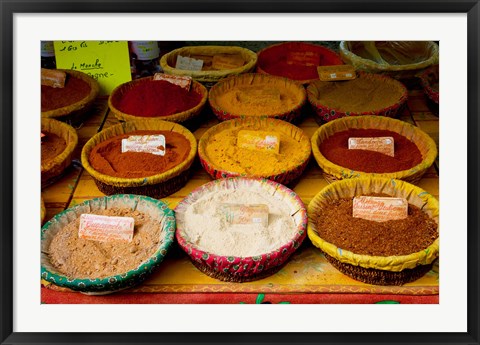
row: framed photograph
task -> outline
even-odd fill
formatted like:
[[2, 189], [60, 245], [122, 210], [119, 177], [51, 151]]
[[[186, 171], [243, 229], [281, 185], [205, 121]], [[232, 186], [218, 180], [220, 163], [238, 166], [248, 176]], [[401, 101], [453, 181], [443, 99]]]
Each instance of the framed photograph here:
[[[479, 25], [480, 6], [478, 1], [370, 2], [331, 1], [295, 2], [196, 1], [186, 2], [153, 1], [148, 3], [97, 1], [82, 3], [6, 0], [1, 2], [2, 24], [0, 102], [2, 106], [1, 192], [2, 252], [0, 275], [1, 344], [73, 343], [84, 344], [122, 343], [128, 344], [221, 343], [317, 343], [478, 344], [478, 259], [478, 163]], [[423, 131], [410, 133], [412, 140], [426, 140], [420, 144], [419, 159], [428, 159], [430, 143], [436, 153], [417, 181], [415, 170], [403, 198], [423, 200], [422, 210], [438, 218], [439, 239], [421, 253], [426, 271], [411, 270], [424, 279], [418, 284], [413, 281], [376, 285], [375, 277], [365, 278], [366, 271], [338, 260], [348, 241], [330, 251], [307, 223], [307, 206], [313, 210], [321, 206], [319, 199], [344, 190], [351, 180], [337, 190], [335, 172], [314, 153], [302, 168], [314, 177], [290, 185], [301, 167], [274, 177], [280, 185], [270, 181], [257, 187], [282, 195], [281, 202], [305, 204], [303, 223], [300, 211], [294, 221], [299, 227], [290, 248], [302, 248], [304, 256], [289, 251], [290, 243], [265, 257], [244, 251], [236, 257], [220, 254], [227, 241], [218, 233], [212, 250], [195, 247], [181, 227], [188, 207], [206, 190], [241, 188], [241, 182], [223, 183], [224, 172], [195, 150], [190, 163], [200, 167], [184, 191], [190, 196], [173, 194], [185, 185], [179, 178], [150, 186], [148, 179], [122, 190], [103, 179], [91, 160], [84, 160], [82, 148], [93, 147], [92, 140], [101, 129], [122, 128], [123, 134], [143, 127], [126, 128], [133, 116], [115, 106], [114, 93], [123, 92], [118, 85], [162, 71], [168, 74], [187, 69], [216, 70], [249, 67], [249, 58], [257, 63], [246, 72], [273, 83], [275, 78], [304, 96], [302, 105], [308, 105], [307, 121], [293, 111], [277, 116], [275, 130], [295, 125], [308, 134], [305, 142], [321, 145], [319, 129], [334, 130], [333, 121], [343, 116], [340, 109], [319, 104], [322, 86], [313, 79], [348, 77], [350, 70], [315, 69], [324, 59], [334, 59], [360, 69], [355, 59], [362, 54], [393, 64], [403, 58], [397, 50], [388, 48], [389, 42], [412, 42], [417, 50], [434, 51], [436, 70], [422, 68], [400, 83], [384, 69], [379, 79], [383, 83], [400, 84], [405, 93], [402, 103], [388, 108], [381, 121], [396, 117]], [[56, 220], [50, 226], [67, 221], [59, 216], [66, 208], [105, 209], [117, 203], [141, 210], [162, 210], [163, 245], [141, 269], [149, 273], [165, 257], [176, 264], [154, 276], [147, 285], [128, 290], [130, 274], [111, 273], [94, 286], [93, 279], [65, 279], [45, 263], [45, 227], [39, 232], [39, 217]], [[40, 59], [43, 80], [61, 75], [48, 75], [50, 60], [43, 42], [52, 42], [56, 68], [67, 70], [66, 78], [75, 79], [75, 70], [84, 71], [93, 97], [89, 110], [99, 116], [77, 123], [79, 113], [71, 112], [59, 126], [73, 127], [78, 144], [68, 178], [52, 185], [45, 175], [37, 135], [39, 129], [48, 136], [57, 124], [44, 129], [44, 91], [38, 85]], [[218, 80], [182, 78], [181, 74], [165, 84], [198, 92], [199, 102], [212, 110], [205, 124], [194, 123], [194, 117], [178, 120], [183, 125], [173, 128], [195, 149], [199, 138], [235, 116], [234, 111], [221, 109], [219, 98], [230, 84]], [[223, 103], [225, 108], [237, 101], [258, 109], [266, 98], [270, 105], [286, 97], [269, 90], [242, 91]], [[232, 270], [262, 271], [273, 260], [277, 279], [255, 285], [232, 279]], [[288, 50], [285, 65], [273, 71], [285, 44], [299, 42], [326, 50], [322, 53]], [[111, 238], [125, 240], [131, 224], [125, 217], [107, 235]], [[146, 42], [159, 42], [153, 66], [138, 57], [148, 48]], [[86, 239], [104, 235], [90, 233], [92, 221], [105, 221], [87, 217], [81, 230]], [[383, 129], [408, 133], [399, 120], [392, 120]], [[183, 46], [192, 48], [176, 58], [176, 66], [168, 58], [170, 53]], [[262, 207], [247, 209], [248, 215], [264, 223]], [[227, 220], [231, 225], [240, 210], [227, 204]], [[211, 58], [192, 47], [217, 46]], [[379, 55], [364, 41], [387, 43]], [[311, 81], [300, 67], [314, 65], [316, 74]], [[144, 98], [132, 96], [133, 109], [147, 105]], [[284, 268], [281, 255], [295, 257], [289, 269]], [[335, 274], [361, 282], [356, 284], [342, 284]], [[358, 71], [357, 80], [365, 78], [367, 86], [378, 82]], [[390, 178], [394, 191], [404, 188], [403, 182]], [[126, 174], [135, 174], [133, 159], [126, 163]], [[154, 141], [155, 151], [164, 146], [165, 136]], [[249, 74], [234, 75], [237, 88]], [[128, 143], [121, 150], [137, 150], [139, 143]], [[237, 139], [251, 145], [251, 132]], [[348, 111], [342, 121], [360, 121]], [[307, 284], [322, 275], [325, 284]], [[275, 48], [267, 64], [265, 50]], [[356, 101], [341, 95], [341, 104]], [[55, 103], [65, 100], [68, 95], [52, 98]], [[438, 261], [432, 255], [441, 248], [442, 254]], [[319, 262], [309, 262], [314, 255], [322, 256]], [[198, 276], [203, 283], [188, 285]], [[379, 102], [386, 102], [389, 95], [384, 93]], [[271, 145], [273, 132], [265, 132]], [[400, 264], [388, 261], [383, 264], [392, 267]], [[316, 173], [325, 183], [315, 183]], [[367, 145], [364, 139], [351, 144]], [[70, 52], [83, 49], [82, 56]], [[191, 163], [198, 154], [201, 162]], [[57, 244], [58, 253], [66, 245]], [[176, 106], [172, 96], [167, 103]], [[44, 195], [48, 197], [45, 215]], [[210, 262], [222, 268], [211, 269]], [[110, 288], [120, 293], [107, 294]], [[238, 194], [238, 200], [250, 200]]]

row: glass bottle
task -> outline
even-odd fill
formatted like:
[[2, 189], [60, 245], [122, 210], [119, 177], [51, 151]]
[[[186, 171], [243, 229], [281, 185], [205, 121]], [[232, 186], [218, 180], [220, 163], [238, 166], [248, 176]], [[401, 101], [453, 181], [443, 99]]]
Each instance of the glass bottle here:
[[42, 68], [55, 69], [56, 67], [56, 63], [54, 47], [53, 41], [41, 41], [41, 66]]
[[135, 79], [148, 76], [152, 76], [156, 73], [161, 71], [159, 63], [160, 49], [157, 41], [129, 41], [129, 48], [130, 52], [131, 64], [132, 79]]

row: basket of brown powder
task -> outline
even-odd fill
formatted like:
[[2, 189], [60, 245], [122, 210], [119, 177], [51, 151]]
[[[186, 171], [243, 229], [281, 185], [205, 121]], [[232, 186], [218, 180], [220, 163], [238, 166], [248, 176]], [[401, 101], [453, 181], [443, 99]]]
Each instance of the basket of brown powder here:
[[355, 79], [343, 81], [316, 81], [310, 84], [307, 88], [307, 94], [308, 100], [314, 109], [318, 117], [321, 122], [327, 122], [339, 118], [347, 116], [368, 115], [379, 115], [391, 117], [395, 117], [403, 110], [408, 98], [408, 93], [406, 87], [400, 82], [386, 76], [358, 72], [358, 76]]
[[370, 284], [381, 285], [402, 285], [418, 279], [430, 270], [433, 262], [439, 255], [439, 233], [438, 229], [439, 211], [438, 201], [431, 195], [425, 191], [404, 181], [385, 178], [363, 178], [338, 181], [327, 186], [314, 197], [308, 206], [309, 223], [308, 228], [308, 235], [313, 244], [323, 252], [327, 260], [338, 270], [354, 279]]
[[385, 117], [371, 116], [356, 116], [337, 119], [322, 125], [314, 134], [311, 139], [313, 156], [322, 170], [326, 180], [330, 182], [337, 180], [361, 177], [385, 177], [404, 180], [413, 183], [418, 182], [427, 170], [431, 167], [435, 160], [438, 152], [434, 140], [427, 134], [417, 127], [406, 122]]
[[[73, 70], [62, 70], [64, 69], [48, 70], [42, 69], [42, 74], [47, 74], [46, 78], [42, 77], [41, 94], [41, 116], [47, 118], [53, 118], [74, 125], [80, 124], [91, 109], [100, 90], [98, 82], [94, 79], [85, 73]], [[50, 73], [57, 77], [56, 73], [64, 73], [64, 83], [62, 87], [57, 84], [46, 85], [52, 80]], [[43, 80], [47, 80], [46, 84]]]
[[100, 191], [107, 195], [118, 194], [132, 194], [145, 195], [156, 198], [161, 198], [174, 193], [184, 186], [188, 180], [192, 164], [197, 153], [197, 142], [191, 131], [176, 123], [158, 120], [145, 120], [143, 121], [128, 121], [108, 128], [93, 136], [82, 149], [81, 159], [83, 167], [93, 178]]
[[52, 119], [42, 118], [41, 123], [41, 182], [42, 188], [47, 186], [56, 181], [61, 176], [64, 171], [72, 163], [72, 154], [78, 143], [78, 136], [76, 130], [71, 126], [65, 123]]
[[261, 279], [277, 272], [300, 246], [306, 235], [307, 215], [306, 210], [301, 200], [293, 191], [282, 185], [269, 180], [236, 177], [216, 180], [197, 188], [178, 204], [175, 210], [177, 222], [176, 238], [180, 246], [189, 256], [193, 264], [202, 272], [216, 279], [232, 282], [243, 282]]
[[175, 219], [173, 211], [162, 201], [142, 196], [120, 194], [112, 196], [93, 199], [72, 207], [56, 215], [41, 228], [41, 278], [51, 284], [88, 294], [107, 294], [134, 286], [145, 280], [163, 260], [174, 239], [175, 227]]

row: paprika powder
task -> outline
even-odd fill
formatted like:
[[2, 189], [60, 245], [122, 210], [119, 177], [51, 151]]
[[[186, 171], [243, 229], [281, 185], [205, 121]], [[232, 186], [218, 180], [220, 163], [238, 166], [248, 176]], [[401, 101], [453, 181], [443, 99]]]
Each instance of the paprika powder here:
[[[407, 170], [421, 163], [422, 159], [422, 155], [416, 144], [398, 133], [386, 130], [372, 129], [348, 129], [348, 130], [336, 133], [326, 139], [319, 145], [319, 149], [326, 159], [335, 164], [356, 171], [371, 173], [390, 173]], [[394, 138], [394, 157], [378, 152], [366, 150], [352, 150], [348, 149], [348, 139], [351, 137], [390, 137]]]
[[[115, 177], [126, 178], [133, 178], [146, 177], [159, 174], [169, 170], [180, 164], [188, 157], [190, 150], [190, 143], [186, 137], [179, 133], [173, 131], [159, 130], [161, 131], [145, 130], [138, 130], [114, 137], [100, 143], [93, 148], [89, 156], [89, 161], [92, 167], [100, 173]], [[127, 138], [133, 135], [165, 135], [166, 151], [164, 156], [143, 152], [126, 152], [122, 153], [122, 139]]]
[[145, 80], [144, 82], [138, 83], [126, 90], [118, 101], [114, 101], [114, 106], [122, 112], [130, 115], [144, 117], [158, 117], [170, 115], [186, 111], [194, 107], [200, 103], [202, 96], [191, 89], [188, 91], [179, 86], [163, 80]]
[[91, 91], [90, 85], [85, 81], [79, 78], [77, 78], [67, 73], [64, 88], [55, 88], [45, 85], [41, 85], [41, 111], [44, 112], [65, 107], [80, 101], [88, 96]]

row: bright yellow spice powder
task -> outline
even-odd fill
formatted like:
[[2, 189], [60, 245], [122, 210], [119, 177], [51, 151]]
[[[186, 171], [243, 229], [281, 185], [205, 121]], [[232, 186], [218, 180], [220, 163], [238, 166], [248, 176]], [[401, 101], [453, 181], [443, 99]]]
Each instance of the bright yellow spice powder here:
[[302, 163], [305, 158], [305, 152], [309, 150], [309, 143], [280, 132], [274, 133], [280, 138], [280, 149], [278, 154], [276, 153], [263, 150], [254, 150], [237, 146], [238, 131], [246, 128], [238, 127], [230, 129], [225, 130], [215, 134], [209, 138], [205, 151], [209, 161], [220, 170], [250, 175], [251, 176], [272, 176], [294, 168]]

